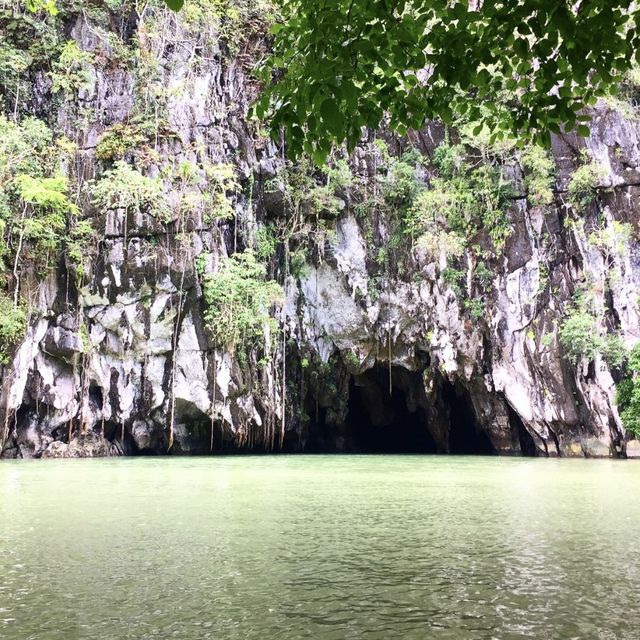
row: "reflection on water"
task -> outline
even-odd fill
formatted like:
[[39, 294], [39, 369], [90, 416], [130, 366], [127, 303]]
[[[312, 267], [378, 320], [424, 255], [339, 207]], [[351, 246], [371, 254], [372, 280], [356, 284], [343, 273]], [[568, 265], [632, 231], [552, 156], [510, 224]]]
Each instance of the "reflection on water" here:
[[270, 457], [13, 462], [0, 463], [0, 637], [7, 640], [144, 639], [390, 639], [640, 639], [640, 465], [613, 461], [377, 456], [280, 456]]

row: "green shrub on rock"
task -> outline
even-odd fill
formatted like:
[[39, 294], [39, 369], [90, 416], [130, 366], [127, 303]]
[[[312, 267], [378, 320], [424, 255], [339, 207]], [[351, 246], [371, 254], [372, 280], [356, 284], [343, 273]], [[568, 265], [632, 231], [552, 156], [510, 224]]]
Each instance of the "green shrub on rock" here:
[[597, 325], [596, 318], [591, 314], [586, 311], [572, 311], [567, 317], [560, 328], [559, 339], [569, 360], [575, 364], [582, 358], [593, 359], [599, 351], [600, 343], [597, 331]]
[[628, 376], [617, 385], [616, 396], [616, 402], [620, 412], [620, 416], [625, 428], [635, 435], [636, 437], [640, 437], [640, 342], [630, 351], [628, 362]]
[[264, 338], [267, 332], [276, 332], [278, 328], [277, 320], [271, 315], [271, 308], [282, 299], [283, 293], [281, 286], [277, 282], [267, 279], [265, 267], [257, 261], [253, 251], [245, 250], [222, 260], [216, 273], [205, 275], [203, 285], [206, 307], [205, 322], [213, 337], [216, 345], [234, 350], [241, 345], [251, 345]]
[[141, 210], [161, 220], [166, 220], [169, 215], [169, 209], [166, 203], [162, 180], [147, 177], [124, 161], [117, 161], [111, 169], [102, 174], [101, 178], [92, 182], [89, 188], [91, 198], [93, 203], [97, 208], [105, 210], [113, 209], [136, 210]]
[[0, 113], [0, 363], [8, 362], [10, 349], [25, 332], [29, 303], [34, 289], [46, 274], [56, 265], [68, 225], [78, 214], [79, 210], [72, 198], [68, 179], [61, 171], [73, 147], [65, 137], [55, 139], [50, 129], [41, 121], [34, 118], [12, 121]]
[[431, 188], [419, 190], [415, 193], [404, 217], [406, 231], [419, 240], [422, 233], [449, 232], [458, 235], [466, 246], [475, 235], [484, 232], [489, 236], [495, 253], [500, 252], [512, 230], [512, 225], [509, 214], [510, 198], [513, 194], [513, 185], [503, 177], [500, 167], [482, 163], [476, 165], [463, 159], [461, 145], [451, 146], [445, 142], [434, 151], [434, 162], [441, 176], [431, 179]]
[[103, 161], [116, 160], [121, 159], [129, 152], [133, 150], [144, 142], [148, 138], [137, 127], [127, 124], [116, 123], [110, 127], [103, 133], [98, 142], [96, 149], [96, 158]]
[[528, 200], [535, 206], [546, 206], [552, 204], [554, 195], [553, 190], [555, 180], [553, 174], [555, 164], [553, 159], [547, 150], [535, 145], [530, 145], [523, 150], [520, 156], [520, 161], [524, 171], [524, 183], [527, 193]]
[[601, 184], [607, 174], [606, 169], [595, 161], [592, 161], [577, 168], [573, 174], [569, 183], [567, 193], [568, 197], [568, 201], [575, 209], [583, 209], [593, 203], [596, 197], [597, 189]]
[[626, 357], [626, 350], [621, 338], [618, 334], [603, 334], [599, 327], [598, 321], [594, 314], [589, 311], [584, 304], [579, 303], [566, 316], [560, 328], [559, 339], [567, 357], [573, 364], [577, 364], [582, 358], [593, 360], [599, 353], [609, 367], [621, 367]]
[[14, 306], [13, 301], [6, 295], [0, 293], [0, 364], [5, 365], [9, 363], [9, 351], [14, 345], [24, 334], [26, 327], [26, 314], [23, 306]]
[[91, 75], [89, 69], [93, 61], [93, 55], [80, 49], [74, 40], [69, 40], [63, 46], [58, 59], [53, 64], [53, 70], [51, 74], [52, 85], [51, 90], [54, 94], [59, 93], [69, 100], [80, 91], [89, 89], [91, 85]]

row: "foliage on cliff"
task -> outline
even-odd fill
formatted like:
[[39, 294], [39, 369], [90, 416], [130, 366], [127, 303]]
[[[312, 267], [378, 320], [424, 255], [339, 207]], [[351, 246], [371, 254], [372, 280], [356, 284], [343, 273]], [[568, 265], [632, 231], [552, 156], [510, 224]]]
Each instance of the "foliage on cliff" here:
[[[586, 253], [599, 251], [609, 270], [604, 288], [623, 267], [616, 247], [629, 244], [630, 226], [601, 216], [603, 173], [599, 165], [576, 153], [578, 169], [570, 180], [556, 180], [554, 160], [542, 147], [492, 141], [490, 103], [475, 97], [483, 112], [468, 109], [447, 128], [437, 124], [402, 138], [387, 129], [361, 131], [356, 152], [334, 147], [323, 165], [307, 153], [290, 162], [282, 152], [287, 143], [273, 147], [256, 121], [245, 120], [247, 96], [255, 90], [255, 78], [246, 78], [255, 58], [250, 38], [270, 20], [271, 3], [245, 0], [191, 0], [177, 17], [156, 0], [140, 5], [124, 0], [95, 3], [60, 0], [55, 12], [32, 13], [18, 0], [0, 9], [0, 98], [2, 109], [0, 150], [1, 286], [0, 357], [6, 360], [28, 324], [38, 284], [55, 270], [67, 287], [55, 303], [66, 309], [83, 283], [95, 295], [112, 300], [134, 282], [129, 272], [148, 260], [161, 273], [166, 266], [180, 309], [203, 293], [205, 322], [218, 349], [235, 352], [237, 361], [252, 350], [251, 364], [274, 353], [276, 333], [287, 352], [272, 361], [287, 367], [299, 345], [273, 312], [283, 298], [283, 284], [306, 279], [313, 266], [334, 269], [348, 225], [363, 243], [363, 273], [345, 283], [360, 309], [389, 311], [396, 286], [446, 299], [447, 311], [462, 328], [451, 340], [491, 325], [504, 309], [505, 282], [525, 255], [514, 245], [525, 244], [536, 250], [522, 269], [529, 281], [527, 309], [535, 319], [526, 327], [527, 344], [538, 357], [543, 326], [550, 343], [558, 338], [573, 367], [564, 367], [580, 375], [579, 361], [600, 354], [621, 373], [625, 353], [614, 322], [602, 308], [573, 309], [563, 318], [543, 319], [547, 302], [562, 298], [557, 289], [575, 276], [563, 274], [565, 256], [575, 255], [574, 238]], [[124, 228], [122, 280], [89, 257], [96, 240], [116, 245]], [[437, 360], [435, 343], [445, 331], [431, 318], [421, 327], [426, 351]], [[333, 118], [324, 95], [315, 108], [318, 132]], [[563, 252], [552, 254], [551, 227], [560, 220]], [[513, 104], [518, 90], [504, 89], [495, 100], [501, 110]], [[209, 268], [196, 285], [190, 270], [194, 259]], [[360, 355], [346, 350], [343, 359], [357, 368]], [[98, 239], [92, 227], [111, 229]], [[281, 371], [282, 386], [296, 382]], [[534, 217], [545, 217], [545, 225], [531, 226]], [[266, 50], [266, 39], [260, 35], [257, 50]], [[61, 134], [63, 130], [76, 137], [77, 146]], [[212, 92], [197, 92], [211, 80]], [[108, 102], [120, 90], [126, 99]], [[340, 135], [333, 121], [328, 136]], [[394, 325], [387, 328], [390, 346]]]
[[640, 343], [632, 349], [629, 357], [628, 368], [629, 375], [619, 383], [617, 387], [617, 402], [619, 407], [621, 418], [626, 428], [638, 437], [640, 437]]
[[25, 311], [35, 294], [38, 280], [43, 279], [58, 266], [59, 250], [65, 243], [69, 246], [73, 241], [80, 211], [70, 197], [68, 179], [61, 170], [61, 163], [69, 151], [68, 141], [63, 138], [54, 139], [53, 134], [43, 122], [34, 118], [27, 118], [16, 124], [0, 113], [0, 300], [4, 311], [0, 319], [0, 360], [6, 360], [9, 347], [19, 337], [26, 320]]
[[624, 345], [617, 334], [605, 334], [601, 328], [602, 324], [595, 315], [583, 306], [578, 306], [567, 313], [561, 325], [559, 332], [559, 339], [569, 360], [575, 365], [583, 358], [590, 361], [600, 354], [610, 367], [620, 367], [624, 361], [626, 356]]
[[276, 333], [279, 325], [270, 312], [272, 307], [282, 299], [283, 290], [275, 281], [267, 279], [265, 267], [259, 263], [251, 249], [223, 259], [216, 272], [204, 275], [203, 282], [204, 298], [206, 303], [205, 320], [217, 346], [235, 350], [241, 345], [251, 348], [259, 340], [263, 340], [267, 333]]

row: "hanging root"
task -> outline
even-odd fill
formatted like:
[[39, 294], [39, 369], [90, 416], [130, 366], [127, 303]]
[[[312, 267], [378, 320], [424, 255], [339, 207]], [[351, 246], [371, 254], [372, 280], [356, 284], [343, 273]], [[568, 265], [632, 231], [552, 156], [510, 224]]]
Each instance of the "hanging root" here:
[[13, 412], [14, 414], [15, 412], [7, 408], [5, 411], [5, 416], [1, 432], [0, 433], [0, 454], [1, 454], [8, 439], [9, 431], [9, 421]]
[[283, 335], [282, 346], [283, 350], [282, 357], [282, 398], [281, 419], [281, 423], [279, 443], [279, 449], [282, 450], [283, 448], [285, 432], [286, 412], [286, 327], [283, 327]]
[[216, 353], [214, 349], [213, 356], [213, 390], [211, 406], [211, 423], [210, 446], [210, 453], [213, 453], [214, 449], [214, 436], [215, 408], [217, 385], [217, 364]]

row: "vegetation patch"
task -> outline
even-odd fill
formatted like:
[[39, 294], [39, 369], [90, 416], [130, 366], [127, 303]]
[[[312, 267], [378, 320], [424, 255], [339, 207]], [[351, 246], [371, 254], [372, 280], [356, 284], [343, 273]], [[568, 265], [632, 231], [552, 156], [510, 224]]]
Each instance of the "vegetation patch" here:
[[583, 210], [595, 201], [597, 194], [597, 190], [602, 184], [603, 179], [606, 178], [607, 173], [606, 169], [593, 160], [585, 163], [578, 167], [572, 176], [567, 189], [567, 198], [570, 205], [578, 210]]
[[627, 367], [628, 374], [617, 386], [616, 401], [620, 412], [620, 416], [625, 427], [628, 430], [637, 437], [640, 437], [640, 342], [630, 352]]
[[599, 353], [610, 367], [621, 367], [627, 355], [623, 342], [617, 333], [604, 333], [597, 316], [591, 308], [589, 297], [583, 293], [576, 296], [574, 303], [565, 316], [559, 331], [559, 341], [565, 352], [566, 356], [574, 365], [584, 358], [591, 362]]
[[94, 206], [101, 210], [122, 209], [126, 211], [135, 210], [143, 211], [162, 221], [166, 221], [170, 214], [161, 178], [153, 179], [145, 176], [139, 171], [124, 161], [114, 162], [113, 168], [105, 171], [99, 179], [92, 182], [89, 187], [89, 192]]
[[283, 297], [282, 287], [275, 281], [267, 279], [265, 267], [257, 261], [253, 251], [245, 250], [222, 260], [216, 272], [204, 275], [203, 280], [204, 299], [206, 303], [205, 322], [217, 346], [227, 348], [232, 351], [242, 346], [251, 348], [265, 339], [266, 333], [277, 334], [278, 324], [271, 312], [273, 308]]

